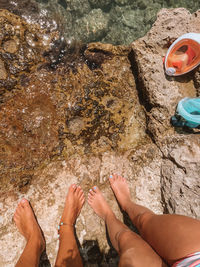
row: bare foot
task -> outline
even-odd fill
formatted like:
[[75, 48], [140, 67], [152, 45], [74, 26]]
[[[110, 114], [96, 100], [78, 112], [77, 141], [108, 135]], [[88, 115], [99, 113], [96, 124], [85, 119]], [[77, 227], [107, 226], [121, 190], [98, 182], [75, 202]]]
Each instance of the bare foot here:
[[45, 248], [45, 242], [40, 228], [36, 220], [35, 216], [31, 207], [29, 203], [29, 201], [24, 198], [19, 202], [19, 203], [15, 212], [14, 216], [14, 220], [18, 229], [23, 236], [24, 236], [27, 241], [36, 242], [36, 243], [41, 251], [42, 252]]
[[129, 205], [131, 201], [129, 188], [125, 178], [116, 174], [109, 176], [109, 178], [110, 184], [113, 191], [122, 209], [126, 211], [126, 210]]
[[66, 198], [64, 210], [61, 218], [61, 222], [71, 225], [74, 225], [75, 222], [80, 213], [80, 212], [85, 201], [85, 199], [83, 191], [81, 187], [74, 184], [72, 184], [69, 188]]
[[111, 209], [107, 203], [100, 190], [99, 190], [96, 186], [91, 189], [90, 190], [88, 196], [88, 202], [89, 204], [98, 216], [102, 218], [104, 220], [106, 220], [106, 216], [109, 214], [113, 214], [112, 210]]

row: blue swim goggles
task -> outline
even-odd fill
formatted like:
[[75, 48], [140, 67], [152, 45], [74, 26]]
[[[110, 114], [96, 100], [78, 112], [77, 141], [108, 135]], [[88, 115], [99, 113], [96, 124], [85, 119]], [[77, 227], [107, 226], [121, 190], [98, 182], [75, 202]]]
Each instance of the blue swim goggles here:
[[200, 97], [196, 97], [198, 98], [185, 98], [180, 101], [179, 102], [177, 106], [176, 112], [174, 116], [172, 116], [171, 121], [172, 125], [176, 127], [181, 127], [186, 126], [190, 128], [200, 128]]

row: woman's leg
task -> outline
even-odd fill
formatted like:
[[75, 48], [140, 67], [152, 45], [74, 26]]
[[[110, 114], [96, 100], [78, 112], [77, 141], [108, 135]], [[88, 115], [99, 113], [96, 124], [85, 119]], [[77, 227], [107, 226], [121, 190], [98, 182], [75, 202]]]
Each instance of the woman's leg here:
[[129, 189], [125, 178], [117, 175], [110, 176], [110, 182], [112, 190], [113, 190], [118, 201], [123, 210], [127, 212], [133, 223], [138, 229], [140, 233], [144, 240], [148, 242], [155, 250], [158, 254], [170, 264], [190, 254], [195, 252], [200, 251], [200, 221], [185, 216], [177, 215], [156, 215], [148, 209], [142, 206], [138, 205], [131, 201]]
[[14, 215], [14, 220], [18, 229], [20, 232], [25, 238], [27, 242], [23, 252], [18, 261], [16, 265], [16, 267], [22, 267], [26, 266], [33, 267], [39, 266], [39, 263], [40, 257], [45, 248], [45, 242], [43, 237], [39, 226], [36, 220], [35, 216], [31, 207], [27, 199], [22, 199], [18, 205]]
[[99, 189], [95, 187], [89, 192], [88, 199], [89, 204], [97, 214], [100, 217], [105, 221], [108, 231], [110, 239], [114, 247], [118, 252], [120, 256], [120, 267], [137, 266], [137, 267], [152, 266], [157, 267], [166, 266], [162, 260], [146, 242], [138, 235], [130, 230], [128, 227], [118, 220], [108, 205]]
[[63, 214], [60, 221], [64, 223], [60, 228], [60, 232], [59, 230], [60, 235], [59, 240], [60, 240], [58, 253], [55, 265], [57, 267], [64, 267], [68, 266], [79, 267], [83, 266], [82, 261], [77, 244], [74, 233], [74, 225], [78, 216], [79, 216], [81, 210], [85, 200], [84, 194], [80, 186], [72, 185], [71, 185], [68, 192], [63, 213]]

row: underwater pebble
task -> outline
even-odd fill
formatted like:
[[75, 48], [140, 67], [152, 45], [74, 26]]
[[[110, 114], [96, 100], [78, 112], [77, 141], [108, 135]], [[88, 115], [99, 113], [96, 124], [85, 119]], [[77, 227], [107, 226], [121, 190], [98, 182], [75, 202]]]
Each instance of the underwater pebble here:
[[3, 45], [4, 50], [9, 53], [13, 53], [17, 52], [18, 48], [16, 42], [13, 40], [10, 40], [6, 41]]

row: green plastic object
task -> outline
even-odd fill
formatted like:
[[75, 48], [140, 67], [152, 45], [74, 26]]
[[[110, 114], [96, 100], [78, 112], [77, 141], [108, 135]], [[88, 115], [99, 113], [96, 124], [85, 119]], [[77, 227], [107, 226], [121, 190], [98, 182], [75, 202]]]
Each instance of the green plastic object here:
[[171, 119], [171, 121], [172, 125], [176, 127], [181, 127], [186, 126], [190, 128], [199, 128], [200, 126], [200, 97], [196, 97], [198, 98], [185, 98], [180, 101], [179, 102], [177, 106], [175, 117], [174, 115]]

